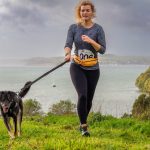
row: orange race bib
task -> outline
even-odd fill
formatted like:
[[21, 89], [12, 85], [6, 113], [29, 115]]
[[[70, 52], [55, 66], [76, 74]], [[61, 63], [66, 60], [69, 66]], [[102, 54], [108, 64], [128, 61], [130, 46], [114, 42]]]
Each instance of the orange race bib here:
[[78, 50], [78, 56], [76, 55], [73, 56], [73, 58], [76, 63], [81, 65], [82, 66], [93, 66], [97, 64], [98, 62], [98, 58], [94, 58], [94, 53], [93, 55], [92, 51], [84, 49], [82, 50]]

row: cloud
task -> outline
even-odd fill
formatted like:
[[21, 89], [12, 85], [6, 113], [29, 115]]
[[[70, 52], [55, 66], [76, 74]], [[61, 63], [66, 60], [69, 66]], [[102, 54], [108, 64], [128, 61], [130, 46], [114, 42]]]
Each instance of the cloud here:
[[[63, 25], [73, 21], [74, 17], [74, 12], [75, 2], [72, 0], [67, 0], [63, 1], [57, 0], [6, 0], [2, 0], [0, 4], [1, 9], [0, 10], [0, 16], [1, 24], [14, 25], [15, 27], [27, 29], [25, 28], [31, 25], [35, 27], [42, 26], [63, 24]], [[96, 5], [97, 10], [97, 19], [100, 20], [106, 24], [106, 26], [113, 25], [111, 26], [116, 26], [116, 25], [125, 27], [130, 28], [130, 27], [138, 30], [146, 31], [150, 30], [150, 14], [149, 16], [150, 11], [149, 7], [150, 5], [150, 1], [146, 0], [128, 0], [124, 1], [116, 0], [109, 0], [105, 1], [105, 0], [100, 1], [96, 0], [93, 0]]]
[[106, 24], [123, 26], [124, 27], [131, 28], [129, 27], [139, 30], [146, 31], [150, 30], [150, 11], [149, 7], [150, 5], [150, 1], [146, 0], [128, 0], [124, 1], [116, 0], [110, 0], [104, 1], [104, 0], [100, 2], [96, 1], [99, 3], [100, 9], [99, 13], [103, 12], [103, 16], [101, 15]]
[[64, 6], [63, 2], [56, 0], [12, 0], [8, 0], [6, 1], [2, 1], [0, 7], [0, 15], [1, 25], [5, 25], [14, 27], [15, 28], [26, 30], [30, 27], [32, 28], [35, 27], [45, 27], [53, 25], [64, 24], [69, 21], [67, 20], [70, 19], [71, 19], [70, 13], [68, 13], [69, 9], [66, 10]]
[[[15, 49], [16, 52], [18, 52], [18, 56], [22, 54], [26, 51], [27, 55], [32, 55], [34, 56], [43, 54], [46, 56], [50, 54], [57, 55], [61, 53], [59, 49], [62, 49], [66, 37], [68, 26], [72, 23], [74, 23], [74, 16], [75, 6], [78, 0], [38, 0], [0, 0], [0, 52], [3, 48], [3, 53], [7, 56], [10, 52], [11, 48]], [[149, 49], [150, 48], [149, 44], [148, 39], [150, 39], [150, 10], [149, 8], [150, 4], [150, 0], [104, 0], [93, 0], [97, 10], [97, 16], [96, 21], [103, 26], [106, 34], [108, 52], [116, 53], [121, 54], [142, 54], [142, 50], [145, 54], [150, 54]], [[39, 51], [38, 53], [32, 50], [33, 49], [41, 50], [43, 46], [46, 51], [41, 52]], [[57, 50], [52, 51], [49, 49], [55, 49], [57, 46]]]

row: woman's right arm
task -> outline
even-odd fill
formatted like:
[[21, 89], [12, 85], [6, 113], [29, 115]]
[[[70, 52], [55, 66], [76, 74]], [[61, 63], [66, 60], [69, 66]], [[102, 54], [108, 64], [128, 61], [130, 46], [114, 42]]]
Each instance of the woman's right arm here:
[[104, 31], [102, 27], [101, 26], [98, 32], [98, 38], [97, 36], [98, 40], [98, 43], [101, 45], [99, 50], [97, 50], [100, 54], [104, 54], [106, 50], [106, 46], [105, 35]]
[[68, 47], [66, 47], [64, 48], [65, 52], [65, 59], [66, 61], [70, 61], [71, 59], [71, 49]]
[[64, 51], [65, 49], [65, 60], [66, 60], [70, 61], [71, 59], [71, 51], [74, 39], [73, 26], [75, 25], [71, 25], [69, 28], [66, 41]]

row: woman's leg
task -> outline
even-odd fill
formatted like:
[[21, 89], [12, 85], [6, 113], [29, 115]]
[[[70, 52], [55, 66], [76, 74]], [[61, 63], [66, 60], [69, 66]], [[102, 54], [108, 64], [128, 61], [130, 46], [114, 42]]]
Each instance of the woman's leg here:
[[72, 63], [70, 66], [70, 73], [72, 81], [76, 90], [78, 94], [78, 98], [77, 109], [81, 125], [82, 124], [86, 124], [87, 120], [86, 121], [87, 117], [87, 80], [85, 75], [84, 70], [77, 65]]
[[97, 85], [100, 74], [100, 70], [99, 69], [95, 70], [89, 70], [91, 71], [87, 70], [86, 74], [87, 78], [87, 118], [88, 116], [88, 115], [92, 106], [92, 102], [96, 87], [96, 85]]

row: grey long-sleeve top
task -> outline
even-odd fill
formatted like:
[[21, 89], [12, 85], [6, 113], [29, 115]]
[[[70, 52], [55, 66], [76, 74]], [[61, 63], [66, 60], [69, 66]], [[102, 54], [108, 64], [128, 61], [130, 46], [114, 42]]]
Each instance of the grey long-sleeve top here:
[[[66, 39], [65, 47], [70, 47], [68, 48], [72, 49], [73, 42], [75, 46], [75, 48], [74, 53], [79, 56], [80, 55], [80, 51], [83, 50], [89, 51], [93, 56], [95, 58], [97, 58], [97, 52], [99, 52], [100, 54], [104, 54], [106, 49], [105, 34], [102, 27], [99, 25], [95, 23], [91, 28], [84, 28], [83, 26], [76, 24], [72, 24], [69, 28], [67, 36], [67, 41]], [[82, 35], [86, 35], [88, 36], [96, 42], [100, 44], [101, 46], [101, 48], [97, 51], [96, 51], [92, 45], [88, 43], [83, 41], [81, 38]], [[94, 70], [99, 68], [99, 66], [97, 63], [95, 66], [89, 67], [81, 67], [87, 70]]]

